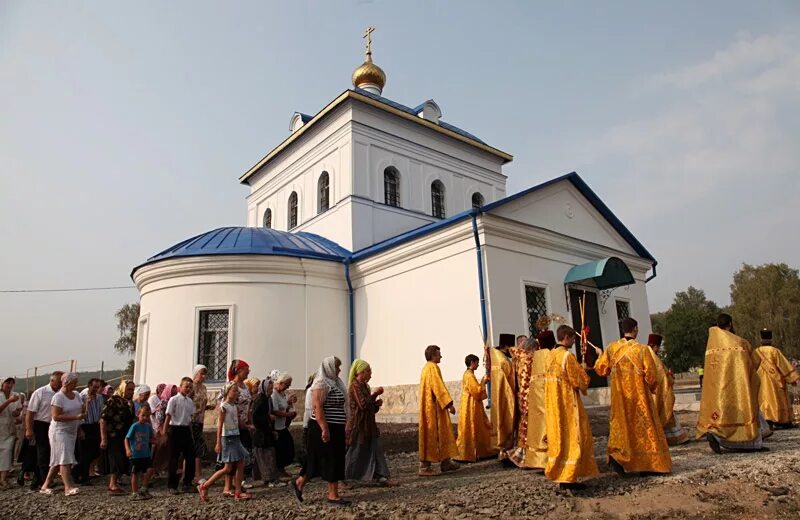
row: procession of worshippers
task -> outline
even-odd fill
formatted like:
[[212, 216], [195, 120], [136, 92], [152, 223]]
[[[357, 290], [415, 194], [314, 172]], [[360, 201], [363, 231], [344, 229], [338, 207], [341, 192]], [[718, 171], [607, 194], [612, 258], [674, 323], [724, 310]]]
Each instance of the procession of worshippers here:
[[[289, 427], [299, 414], [296, 396], [287, 392], [293, 381], [290, 374], [275, 369], [261, 380], [252, 377], [249, 363], [236, 359], [228, 366], [227, 381], [216, 398], [210, 398], [205, 382], [209, 370], [200, 364], [177, 384], [161, 383], [152, 393], [150, 387], [122, 379], [116, 390], [95, 378], [79, 393], [76, 373], [53, 372], [49, 383], [33, 392], [29, 401], [13, 392], [14, 378], [4, 380], [0, 394], [0, 488], [10, 487], [9, 476], [15, 451], [21, 464], [16, 483], [52, 496], [59, 476], [66, 496], [74, 496], [94, 478], [107, 478], [109, 495], [128, 495], [134, 500], [150, 499], [153, 482], [165, 474], [169, 494], [196, 493], [202, 502], [209, 502], [211, 486], [223, 481], [221, 496], [246, 501], [253, 486], [282, 487], [302, 503], [306, 484], [316, 477], [327, 482], [324, 497], [329, 504], [347, 506], [352, 502], [340, 495], [341, 484], [393, 486], [376, 416], [381, 409], [383, 388], [371, 388], [372, 369], [366, 360], [354, 360], [343, 382], [340, 358], [326, 357], [306, 383], [303, 415], [302, 456], [298, 457]], [[674, 377], [659, 356], [663, 337], [650, 333], [646, 344], [637, 342], [639, 331], [637, 321], [628, 317], [620, 322], [621, 338], [601, 350], [566, 324], [550, 331], [548, 319], [534, 338], [500, 333], [497, 347], [484, 346], [483, 360], [476, 354], [466, 356], [456, 435], [451, 418], [457, 410], [438, 367], [444, 353], [436, 344], [425, 348], [419, 391], [418, 476], [433, 477], [460, 470], [464, 464], [494, 458], [507, 466], [536, 470], [563, 489], [580, 490], [586, 485], [578, 481], [598, 475], [589, 420], [580, 395], [587, 395], [591, 372], [608, 379], [611, 400], [606, 464], [616, 474], [658, 475], [673, 471], [669, 447], [689, 442], [689, 436], [674, 413]], [[696, 439], [705, 438], [712, 451], [769, 451], [762, 442], [777, 429], [792, 427], [794, 416], [786, 391], [800, 379], [795, 367], [772, 342], [772, 333], [764, 328], [758, 349], [735, 333], [732, 317], [723, 313], [709, 330]], [[206, 411], [218, 410], [212, 445], [207, 445], [204, 429]], [[575, 343], [584, 360], [588, 342], [598, 357], [589, 368], [572, 353]], [[203, 479], [203, 460], [210, 455], [217, 464]], [[299, 458], [301, 471], [293, 475], [286, 469]], [[121, 487], [129, 477], [130, 492]], [[476, 375], [483, 361], [484, 375]]]

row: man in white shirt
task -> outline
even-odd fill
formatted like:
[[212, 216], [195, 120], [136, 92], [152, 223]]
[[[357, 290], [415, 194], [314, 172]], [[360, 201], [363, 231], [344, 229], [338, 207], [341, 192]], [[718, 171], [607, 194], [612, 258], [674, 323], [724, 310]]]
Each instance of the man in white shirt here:
[[192, 490], [192, 482], [195, 472], [194, 462], [195, 452], [190, 426], [195, 410], [194, 402], [189, 395], [192, 389], [193, 381], [191, 377], [184, 377], [181, 381], [178, 394], [169, 399], [162, 428], [161, 435], [167, 435], [167, 446], [169, 455], [168, 472], [168, 486], [170, 494], [179, 494], [178, 487], [178, 477], [177, 473], [179, 456], [182, 454], [186, 462], [183, 477], [183, 493]]
[[50, 464], [50, 448], [48, 432], [51, 420], [51, 401], [56, 392], [60, 391], [62, 384], [61, 379], [63, 371], [54, 371], [51, 375], [49, 384], [39, 388], [32, 393], [25, 418], [25, 435], [28, 440], [35, 443], [37, 455], [37, 469], [31, 483], [31, 490], [37, 490], [48, 473]]

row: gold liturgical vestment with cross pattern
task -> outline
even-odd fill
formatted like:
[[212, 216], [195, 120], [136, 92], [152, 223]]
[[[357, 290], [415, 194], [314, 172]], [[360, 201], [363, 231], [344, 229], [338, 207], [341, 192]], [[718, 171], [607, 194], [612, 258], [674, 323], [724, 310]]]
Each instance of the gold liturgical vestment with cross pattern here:
[[547, 455], [545, 475], [550, 480], [560, 483], [574, 483], [579, 478], [598, 475], [599, 471], [594, 458], [593, 440], [589, 421], [579, 394], [586, 394], [590, 379], [573, 354], [560, 345], [549, 353], [545, 377], [545, 392]]
[[793, 366], [780, 350], [773, 346], [761, 346], [755, 350], [760, 358], [760, 364], [757, 373], [759, 377], [759, 406], [764, 419], [775, 423], [788, 424], [792, 422], [792, 414], [787, 393], [787, 384], [795, 383], [800, 380], [800, 376]]
[[624, 338], [609, 345], [596, 362], [594, 367], [597, 374], [601, 376], [611, 375], [610, 382], [611, 401], [608, 445], [607, 454], [623, 467], [626, 472], [648, 472], [669, 473], [672, 468], [671, 458], [661, 419], [656, 415], [652, 395], [658, 388], [658, 377], [657, 366], [650, 348], [631, 339]]
[[439, 366], [435, 363], [428, 361], [422, 371], [420, 380], [418, 430], [419, 428], [418, 442], [419, 460], [426, 462], [439, 462], [456, 456], [456, 445], [449, 413], [446, 409], [453, 401], [443, 381]]
[[705, 358], [703, 387], [697, 426], [697, 439], [709, 432], [728, 442], [752, 442], [760, 437], [760, 424], [758, 416], [758, 391], [759, 383], [757, 371], [760, 364], [760, 357], [754, 352], [750, 343], [734, 334], [715, 326], [710, 328]]

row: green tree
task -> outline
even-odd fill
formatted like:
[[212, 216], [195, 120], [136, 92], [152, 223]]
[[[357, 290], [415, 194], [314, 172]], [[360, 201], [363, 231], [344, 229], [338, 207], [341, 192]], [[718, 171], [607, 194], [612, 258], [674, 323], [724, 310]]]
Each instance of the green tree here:
[[759, 331], [763, 328], [772, 329], [774, 344], [782, 348], [785, 353], [794, 356], [800, 355], [800, 277], [797, 270], [783, 263], [755, 266], [743, 264], [741, 269], [734, 273], [731, 289], [731, 314], [734, 319], [734, 327], [737, 333], [757, 345], [760, 340]]
[[665, 363], [676, 372], [683, 372], [694, 366], [699, 366], [703, 364], [708, 334], [708, 329], [715, 321], [720, 311], [719, 307], [713, 302], [706, 298], [704, 291], [690, 286], [686, 291], [676, 293], [672, 305], [654, 325], [654, 330], [664, 336], [664, 355]]
[[140, 310], [140, 306], [137, 302], [132, 304], [126, 304], [115, 313], [119, 333], [119, 337], [116, 341], [114, 347], [119, 353], [134, 355], [137, 342], [137, 333]]

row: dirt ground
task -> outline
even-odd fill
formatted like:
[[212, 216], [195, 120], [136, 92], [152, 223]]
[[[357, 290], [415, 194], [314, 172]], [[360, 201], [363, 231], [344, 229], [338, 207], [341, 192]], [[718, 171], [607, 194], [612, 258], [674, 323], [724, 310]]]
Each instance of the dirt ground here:
[[[389, 488], [353, 487], [342, 494], [354, 501], [350, 507], [330, 506], [324, 501], [324, 483], [315, 482], [306, 489], [304, 504], [298, 504], [288, 488], [253, 488], [254, 499], [239, 503], [222, 497], [220, 487], [212, 487], [210, 504], [200, 504], [196, 493], [174, 497], [166, 494], [164, 480], [158, 481], [153, 490], [155, 499], [144, 502], [132, 502], [126, 497], [107, 497], [102, 479], [96, 479], [94, 486], [83, 487], [79, 496], [67, 498], [60, 494], [48, 497], [20, 488], [0, 492], [0, 518], [114, 518], [191, 519], [320, 518], [362, 519], [526, 518], [610, 520], [713, 519], [727, 520], [746, 519], [800, 518], [800, 430], [777, 431], [766, 443], [772, 451], [757, 454], [731, 453], [713, 455], [705, 441], [691, 443], [672, 449], [674, 472], [668, 476], [646, 478], [637, 476], [621, 478], [607, 471], [604, 460], [607, 431], [607, 409], [597, 408], [589, 410], [595, 437], [595, 453], [603, 474], [587, 482], [588, 488], [577, 493], [561, 491], [537, 472], [503, 468], [496, 460], [464, 465], [459, 472], [441, 477], [421, 478], [417, 476], [416, 442], [416, 425], [382, 424], [391, 469], [398, 486]], [[678, 416], [684, 425], [695, 425], [696, 413], [682, 413]]]

